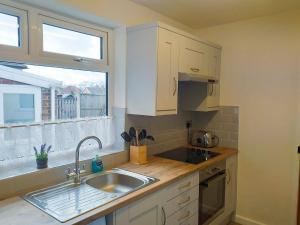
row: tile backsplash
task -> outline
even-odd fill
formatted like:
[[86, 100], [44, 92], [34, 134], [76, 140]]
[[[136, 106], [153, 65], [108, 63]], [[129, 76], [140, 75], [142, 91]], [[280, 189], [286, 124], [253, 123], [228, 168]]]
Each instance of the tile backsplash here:
[[193, 114], [190, 112], [178, 112], [178, 115], [164, 116], [153, 117], [145, 116], [127, 115], [126, 122], [126, 129], [132, 126], [139, 129], [146, 128], [147, 132], [155, 137], [155, 143], [148, 142], [148, 149], [149, 149], [148, 153], [151, 155], [155, 154], [174, 148], [179, 147], [187, 143], [187, 131], [185, 127], [186, 120], [192, 120]]
[[146, 116], [126, 115], [126, 131], [132, 126], [141, 129], [146, 128], [148, 132], [156, 138], [154, 143], [149, 143], [149, 154], [152, 155], [171, 149], [182, 146], [187, 144], [187, 136], [186, 121], [192, 120], [192, 131], [199, 129], [211, 131], [220, 138], [220, 142], [219, 146], [235, 148], [238, 149], [238, 141], [239, 111], [238, 107], [224, 106], [219, 111], [209, 112], [178, 112], [178, 115], [153, 117]]
[[239, 120], [239, 108], [232, 106], [221, 107], [219, 111], [209, 112], [200, 112], [194, 115], [193, 124], [193, 130], [199, 129], [203, 129], [212, 132], [219, 137], [220, 141], [219, 146], [233, 148], [238, 149], [238, 142]]

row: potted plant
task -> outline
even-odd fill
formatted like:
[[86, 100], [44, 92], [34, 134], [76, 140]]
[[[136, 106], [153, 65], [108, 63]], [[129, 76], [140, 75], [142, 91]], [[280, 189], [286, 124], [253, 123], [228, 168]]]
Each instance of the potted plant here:
[[147, 131], [143, 128], [140, 132], [133, 127], [130, 127], [129, 132], [124, 132], [120, 135], [125, 141], [126, 142], [130, 144], [130, 162], [134, 163], [135, 164], [143, 164], [147, 163], [147, 147], [146, 143], [148, 140], [153, 141], [155, 140], [153, 136], [147, 134]]
[[38, 149], [35, 147], [34, 148], [36, 158], [37, 168], [37, 169], [41, 169], [49, 167], [48, 166], [48, 154], [51, 149], [52, 146], [50, 145], [46, 150], [46, 144], [44, 144], [40, 146], [40, 150], [36, 150]]

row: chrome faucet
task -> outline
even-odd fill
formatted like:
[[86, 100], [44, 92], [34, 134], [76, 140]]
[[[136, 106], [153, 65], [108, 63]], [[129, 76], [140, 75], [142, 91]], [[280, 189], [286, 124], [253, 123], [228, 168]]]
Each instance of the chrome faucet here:
[[86, 140], [93, 139], [98, 142], [99, 150], [102, 149], [102, 144], [99, 138], [95, 136], [88, 136], [84, 138], [78, 143], [76, 150], [75, 161], [75, 167], [72, 173], [70, 168], [68, 168], [67, 174], [67, 178], [73, 178], [75, 184], [80, 184], [80, 174], [85, 173], [85, 167], [83, 164], [83, 168], [84, 169], [80, 170], [79, 159], [79, 154], [81, 146]]

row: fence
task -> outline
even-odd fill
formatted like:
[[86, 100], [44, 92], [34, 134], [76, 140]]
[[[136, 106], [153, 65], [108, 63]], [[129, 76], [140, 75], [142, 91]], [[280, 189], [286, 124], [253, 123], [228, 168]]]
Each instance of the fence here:
[[73, 97], [69, 98], [56, 98], [56, 104], [55, 108], [56, 114], [56, 119], [72, 119], [77, 117], [77, 99], [76, 97]]
[[[105, 116], [106, 114], [106, 95], [97, 95], [85, 94], [81, 94], [80, 97], [80, 116], [81, 118], [86, 117], [90, 117]], [[77, 97], [73, 97], [65, 98], [59, 97], [57, 98], [56, 99], [56, 109], [55, 107], [56, 115], [56, 119], [72, 119], [77, 117], [77, 105], [78, 105], [77, 101], [78, 101]]]
[[80, 116], [83, 117], [93, 117], [102, 116], [106, 115], [106, 95], [94, 94], [81, 94], [80, 97]]

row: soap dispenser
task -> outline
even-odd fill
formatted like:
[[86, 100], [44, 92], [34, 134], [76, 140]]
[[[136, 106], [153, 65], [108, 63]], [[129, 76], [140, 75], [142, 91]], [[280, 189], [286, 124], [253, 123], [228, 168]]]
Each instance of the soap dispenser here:
[[103, 163], [101, 157], [99, 155], [95, 155], [97, 156], [92, 160], [91, 167], [92, 172], [95, 173], [103, 171]]

